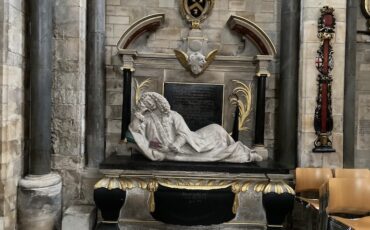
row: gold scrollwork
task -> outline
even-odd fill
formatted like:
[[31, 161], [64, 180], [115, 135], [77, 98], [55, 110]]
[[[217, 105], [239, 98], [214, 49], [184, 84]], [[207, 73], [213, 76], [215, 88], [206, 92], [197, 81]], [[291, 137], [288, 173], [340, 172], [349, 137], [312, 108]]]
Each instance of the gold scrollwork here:
[[239, 131], [244, 131], [249, 129], [245, 126], [245, 124], [248, 120], [249, 122], [249, 118], [251, 111], [252, 97], [252, 93], [251, 84], [248, 85], [238, 80], [231, 80], [239, 85], [237, 87], [233, 89], [232, 93], [229, 98], [229, 100], [231, 104], [239, 107]]
[[124, 188], [122, 187], [120, 179], [117, 177], [105, 177], [100, 180], [95, 184], [94, 189], [102, 188], [106, 188], [106, 189], [110, 190], [118, 188], [119, 189], [124, 190]]
[[137, 104], [143, 92], [148, 88], [150, 83], [151, 83], [151, 79], [149, 78], [145, 80], [140, 83], [139, 83], [137, 79], [133, 79], [134, 83], [135, 97], [135, 104]]
[[288, 185], [285, 182], [281, 181], [275, 181], [277, 182], [272, 181], [268, 183], [263, 191], [264, 194], [269, 193], [278, 193], [276, 194], [288, 193], [294, 195], [295, 195], [295, 191]]

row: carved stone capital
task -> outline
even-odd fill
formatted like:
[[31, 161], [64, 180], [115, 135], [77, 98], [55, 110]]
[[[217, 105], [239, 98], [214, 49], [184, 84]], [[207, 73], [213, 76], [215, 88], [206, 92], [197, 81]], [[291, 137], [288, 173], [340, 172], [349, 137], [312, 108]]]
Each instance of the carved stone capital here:
[[269, 55], [256, 55], [255, 60], [254, 58], [256, 65], [256, 76], [260, 77], [261, 76], [265, 76], [269, 77], [271, 75], [268, 69], [270, 64], [273, 59], [273, 56]]
[[136, 71], [135, 70], [134, 65], [134, 59], [136, 55], [134, 54], [123, 54], [122, 56], [123, 66], [122, 64], [121, 70], [128, 69], [132, 72]]

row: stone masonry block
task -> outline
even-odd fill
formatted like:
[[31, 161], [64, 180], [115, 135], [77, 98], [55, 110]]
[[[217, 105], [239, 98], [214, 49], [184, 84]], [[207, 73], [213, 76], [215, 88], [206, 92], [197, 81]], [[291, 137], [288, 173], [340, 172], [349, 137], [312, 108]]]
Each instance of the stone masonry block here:
[[112, 24], [129, 24], [129, 17], [125, 16], [107, 16], [107, 23]]
[[159, 0], [159, 7], [174, 8], [175, 4], [174, 0]]
[[106, 4], [107, 6], [112, 5], [117, 6], [115, 5], [120, 5], [121, 4], [120, 0], [106, 0]]
[[62, 230], [69, 230], [73, 229], [84, 230], [92, 230], [96, 221], [96, 207], [91, 205], [73, 205], [75, 206], [71, 206], [64, 212], [62, 224]]

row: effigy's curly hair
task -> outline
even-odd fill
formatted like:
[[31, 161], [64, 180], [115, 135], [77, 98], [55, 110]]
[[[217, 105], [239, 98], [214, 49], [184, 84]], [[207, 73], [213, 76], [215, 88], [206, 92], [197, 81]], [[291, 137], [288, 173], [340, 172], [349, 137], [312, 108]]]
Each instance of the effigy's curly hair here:
[[155, 92], [146, 92], [142, 94], [140, 100], [142, 100], [148, 98], [152, 99], [155, 103], [157, 108], [159, 109], [161, 113], [168, 114], [170, 111], [170, 105], [166, 99], [161, 95]]

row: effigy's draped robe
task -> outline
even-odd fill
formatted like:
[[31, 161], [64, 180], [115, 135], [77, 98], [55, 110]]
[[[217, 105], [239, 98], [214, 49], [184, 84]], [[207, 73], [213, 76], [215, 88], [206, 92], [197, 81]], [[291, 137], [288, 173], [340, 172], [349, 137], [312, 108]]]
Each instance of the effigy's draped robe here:
[[[139, 127], [133, 127], [132, 122], [129, 128], [138, 146], [144, 155], [151, 160], [156, 161], [168, 160], [173, 161], [211, 162], [219, 161], [226, 162], [240, 163], [263, 160], [260, 156], [239, 141], [235, 142], [229, 134], [220, 126], [216, 124], [209, 125], [194, 132], [189, 129], [182, 116], [176, 112], [172, 110], [164, 116], [160, 117], [154, 113], [145, 114], [145, 118]], [[179, 137], [182, 143], [176, 151], [170, 151], [168, 147], [172, 143], [178, 143]], [[157, 148], [151, 147], [151, 142], [160, 143], [161, 147]]]

